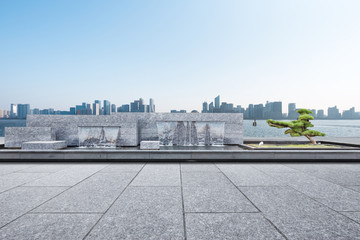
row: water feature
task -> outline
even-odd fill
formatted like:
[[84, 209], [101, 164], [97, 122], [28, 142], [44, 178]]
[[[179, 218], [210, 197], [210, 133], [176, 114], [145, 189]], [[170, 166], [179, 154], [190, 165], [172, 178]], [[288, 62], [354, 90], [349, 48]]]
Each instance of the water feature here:
[[121, 145], [121, 128], [119, 127], [94, 127], [90, 126], [92, 127], [78, 127], [79, 145], [81, 147], [92, 147], [103, 148], [105, 147], [114, 148]]
[[166, 146], [199, 146], [220, 145], [224, 145], [224, 129], [225, 125], [224, 122], [208, 122], [186, 121], [168, 121], [166, 122], [157, 122], [157, 128], [160, 144]]

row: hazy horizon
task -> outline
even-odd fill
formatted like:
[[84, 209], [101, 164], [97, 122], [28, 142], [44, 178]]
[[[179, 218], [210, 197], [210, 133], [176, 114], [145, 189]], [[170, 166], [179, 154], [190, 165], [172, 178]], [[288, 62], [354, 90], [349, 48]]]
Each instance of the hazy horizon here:
[[167, 112], [172, 109], [201, 110], [203, 101], [211, 102], [219, 94], [222, 101], [245, 107], [270, 101], [283, 101], [283, 112], [287, 112], [287, 104], [294, 101], [298, 107], [326, 110], [336, 105], [342, 111], [353, 107], [360, 111], [359, 91], [360, 69], [360, 22], [360, 1], [275, 1], [220, 1], [210, 0], [188, 1], [131, 1], [127, 2], [113, 1], [5, 1], [0, 1], [0, 87], [0, 109], [9, 109], [11, 103], [30, 103], [32, 108], [53, 108], [57, 110], [67, 110], [72, 106], [84, 102], [91, 103], [96, 99], [102, 100], [106, 99], [117, 105], [126, 104], [141, 97], [148, 103], [149, 98], [154, 98], [157, 112]]

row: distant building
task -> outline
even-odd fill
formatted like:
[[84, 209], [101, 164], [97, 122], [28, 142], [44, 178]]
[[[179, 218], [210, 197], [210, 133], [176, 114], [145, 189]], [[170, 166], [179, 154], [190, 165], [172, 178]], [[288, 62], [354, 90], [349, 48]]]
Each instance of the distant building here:
[[310, 109], [311, 112], [312, 110], [312, 114], [309, 115], [312, 115], [315, 119], [317, 117], [317, 113], [316, 109]]
[[297, 119], [299, 115], [296, 111], [296, 103], [289, 103], [288, 106], [288, 118], [291, 119]]
[[209, 111], [207, 112], [212, 113], [214, 112], [214, 105], [212, 101], [209, 105]]
[[326, 118], [331, 119], [339, 119], [341, 118], [341, 114], [339, 112], [339, 108], [338, 110], [337, 106], [333, 106], [335, 107], [329, 107], [328, 110], [328, 117]]
[[122, 105], [122, 106], [117, 108], [117, 112], [130, 112], [130, 105], [128, 104], [124, 104], [126, 105]]
[[39, 115], [40, 114], [40, 110], [37, 108], [35, 108], [33, 109], [31, 114], [35, 115]]
[[111, 113], [115, 113], [116, 111], [116, 105], [115, 104], [111, 104]]
[[215, 99], [215, 108], [218, 109], [220, 108], [220, 95], [218, 95]]
[[10, 117], [13, 118], [17, 117], [17, 105], [15, 104], [11, 104], [10, 107]]
[[111, 113], [111, 105], [110, 101], [106, 100], [103, 101], [104, 105], [104, 113], [102, 114], [106, 115], [110, 115]]
[[256, 119], [264, 119], [264, 108], [263, 104], [256, 104], [258, 105], [254, 105], [254, 114], [253, 118]]
[[203, 102], [202, 113], [207, 113], [208, 111], [208, 103], [207, 102]]
[[99, 103], [95, 101], [93, 104], [92, 110], [92, 114], [95, 115], [100, 115], [100, 103]]
[[155, 112], [155, 106], [154, 101], [151, 97], [149, 100], [149, 111], [147, 112]]
[[30, 104], [17, 104], [17, 117], [23, 119], [25, 119], [28, 114], [30, 114]]
[[322, 110], [318, 110], [317, 113], [317, 119], [323, 119], [325, 117], [324, 110], [320, 109]]
[[172, 113], [186, 113], [186, 110], [178, 110], [180, 111], [174, 110], [169, 111]]
[[355, 108], [353, 107], [348, 110], [343, 111], [342, 118], [345, 119], [355, 119], [357, 118], [355, 110]]

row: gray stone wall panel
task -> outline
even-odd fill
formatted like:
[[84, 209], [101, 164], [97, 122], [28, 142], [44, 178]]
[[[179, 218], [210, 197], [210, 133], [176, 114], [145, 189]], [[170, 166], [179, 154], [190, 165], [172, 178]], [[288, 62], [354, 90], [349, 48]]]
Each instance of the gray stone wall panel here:
[[5, 147], [8, 148], [21, 148], [23, 142], [36, 141], [50, 141], [55, 140], [55, 134], [53, 130], [49, 127], [8, 127], [10, 128], [5, 128]]

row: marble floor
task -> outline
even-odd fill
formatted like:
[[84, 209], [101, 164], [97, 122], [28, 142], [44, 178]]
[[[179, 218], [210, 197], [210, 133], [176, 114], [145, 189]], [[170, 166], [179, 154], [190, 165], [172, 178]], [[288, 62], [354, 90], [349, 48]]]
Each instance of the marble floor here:
[[353, 163], [199, 163], [188, 163], [0, 163], [0, 239], [172, 239], [257, 239], [360, 239], [360, 164]]

